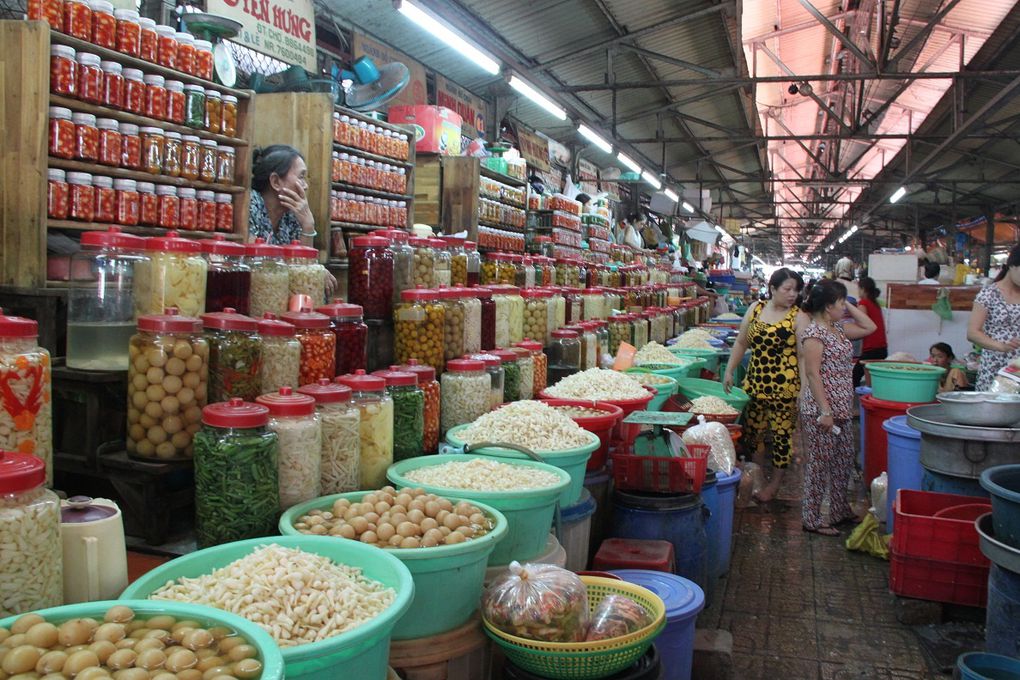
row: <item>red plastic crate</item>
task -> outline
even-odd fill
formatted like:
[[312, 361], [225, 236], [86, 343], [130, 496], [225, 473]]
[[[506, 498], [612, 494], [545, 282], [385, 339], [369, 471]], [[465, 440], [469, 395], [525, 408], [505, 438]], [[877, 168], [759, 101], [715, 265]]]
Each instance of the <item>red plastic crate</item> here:
[[890, 590], [897, 595], [939, 602], [979, 607], [985, 607], [987, 600], [987, 587], [989, 567], [938, 561], [899, 555], [893, 549], [890, 553]]
[[893, 507], [895, 515], [894, 532], [890, 548], [901, 556], [983, 567], [987, 569], [990, 561], [980, 552], [979, 538], [973, 521], [933, 516], [938, 512], [951, 507], [974, 504], [981, 500], [972, 496], [899, 489]]
[[646, 540], [615, 538], [610, 538], [603, 541], [593, 559], [593, 569], [599, 570], [628, 569], [640, 569], [673, 573], [675, 566], [675, 555], [672, 543], [661, 540]]
[[699, 493], [705, 479], [707, 464], [707, 456], [711, 449], [708, 445], [688, 444], [687, 448], [692, 457], [677, 458], [667, 457], [638, 456], [626, 454], [612, 454], [612, 469], [615, 488], [622, 490], [662, 493]]

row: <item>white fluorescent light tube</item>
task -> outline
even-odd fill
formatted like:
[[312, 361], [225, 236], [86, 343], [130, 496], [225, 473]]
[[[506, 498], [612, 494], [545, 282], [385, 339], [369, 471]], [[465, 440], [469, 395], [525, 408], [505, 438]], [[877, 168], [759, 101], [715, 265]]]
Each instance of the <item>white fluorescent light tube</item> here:
[[617, 155], [618, 160], [622, 163], [628, 168], [634, 172], [639, 173], [641, 172], [641, 168], [639, 164], [621, 152]]
[[725, 236], [729, 236], [728, 232], [727, 232], [719, 225], [715, 225], [715, 229], [722, 235]]
[[516, 90], [530, 100], [535, 103], [560, 120], [565, 120], [567, 117], [566, 111], [545, 96], [524, 80], [513, 74], [510, 79], [509, 84]]
[[854, 224], [850, 230], [850, 231], [851, 234], [856, 233], [858, 230], [858, 226]]
[[495, 75], [500, 72], [500, 64], [464, 39], [448, 26], [420, 8], [408, 0], [401, 0], [398, 10], [421, 27], [436, 37], [442, 42], [479, 66], [488, 73]]
[[606, 153], [612, 153], [612, 145], [592, 129], [582, 123], [578, 125], [578, 132], [600, 149]]
[[641, 176], [646, 182], [652, 186], [657, 190], [661, 188], [662, 184], [658, 177], [652, 173], [648, 171], [642, 171]]
[[693, 214], [695, 212], [695, 208], [692, 205], [685, 201], [683, 201], [681, 205], [684, 210], [688, 212]]
[[674, 203], [678, 202], [679, 198], [678, 194], [671, 189], [667, 188], [664, 192], [664, 195], [668, 198]]
[[894, 193], [890, 198], [890, 203], [895, 203], [899, 201], [907, 192], [906, 188], [901, 186]]

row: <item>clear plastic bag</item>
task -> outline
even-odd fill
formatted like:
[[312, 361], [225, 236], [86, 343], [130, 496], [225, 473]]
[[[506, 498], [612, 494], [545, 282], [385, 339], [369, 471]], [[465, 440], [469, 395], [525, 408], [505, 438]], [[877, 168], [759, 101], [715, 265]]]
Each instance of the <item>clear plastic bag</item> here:
[[876, 516], [879, 521], [883, 523], [887, 521], [886, 512], [887, 507], [888, 477], [887, 472], [884, 471], [872, 481], [870, 486], [872, 503], [871, 512]]
[[728, 475], [732, 473], [736, 458], [735, 448], [729, 432], [724, 424], [716, 422], [706, 422], [703, 416], [698, 416], [698, 424], [687, 429], [682, 436], [684, 443], [689, 444], [705, 444], [710, 446], [711, 450], [708, 460], [708, 468]]
[[1020, 394], [1020, 359], [1014, 359], [1011, 363], [1002, 369], [997, 373], [989, 387], [989, 391], [998, 394]]
[[529, 639], [550, 642], [584, 642], [590, 618], [586, 587], [576, 574], [554, 565], [531, 563], [523, 565], [515, 561], [510, 564], [507, 571], [493, 582], [482, 596], [482, 611], [487, 620], [495, 627], [507, 633]]
[[618, 637], [634, 632], [650, 624], [652, 620], [646, 609], [630, 598], [620, 595], [607, 595], [598, 605], [592, 615], [591, 624], [586, 637], [586, 641], [595, 641]]

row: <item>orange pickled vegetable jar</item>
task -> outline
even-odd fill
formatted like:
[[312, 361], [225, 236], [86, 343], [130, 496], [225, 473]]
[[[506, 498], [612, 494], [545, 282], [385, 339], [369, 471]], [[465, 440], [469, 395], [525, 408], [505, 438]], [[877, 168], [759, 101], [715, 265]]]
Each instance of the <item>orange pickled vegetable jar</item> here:
[[185, 32], [177, 32], [175, 36], [177, 43], [177, 69], [190, 75], [195, 75], [195, 61], [196, 55], [193, 35]]
[[143, 127], [141, 130], [142, 156], [143, 168], [148, 173], [157, 175], [162, 172], [163, 162], [165, 147], [165, 136], [163, 130], [159, 128], [149, 127]]
[[165, 87], [165, 77], [153, 74], [148, 74], [143, 77], [146, 90], [145, 108], [144, 113], [147, 117], [162, 120], [166, 120], [167, 108], [167, 91]]
[[178, 192], [180, 207], [180, 212], [179, 227], [184, 230], [196, 230], [198, 227], [198, 202], [195, 189], [187, 187], [180, 187]]
[[158, 60], [158, 39], [157, 26], [154, 20], [146, 17], [139, 18], [140, 32], [140, 50], [139, 57], [144, 60], [154, 63]]
[[217, 159], [216, 181], [225, 184], [232, 184], [234, 180], [236, 151], [233, 147], [223, 146], [218, 148]]
[[115, 9], [114, 14], [117, 23], [116, 32], [116, 50], [133, 57], [139, 57], [141, 49], [141, 30], [139, 13], [135, 10], [129, 9]]
[[142, 145], [138, 127], [137, 125], [126, 123], [120, 123], [120, 130], [122, 141], [121, 161], [120, 162], [121, 167], [134, 170], [138, 170], [142, 169]]
[[116, 216], [116, 193], [113, 187], [113, 182], [112, 178], [104, 176], [94, 176], [92, 180], [95, 201], [94, 208], [94, 220], [103, 223], [114, 223]]
[[94, 193], [92, 185], [92, 174], [77, 172], [66, 172], [70, 193], [70, 199], [69, 216], [72, 220], [89, 222], [93, 221], [94, 209]]
[[202, 190], [197, 192], [198, 208], [198, 223], [197, 230], [206, 232], [214, 232], [216, 229], [216, 209], [215, 196], [212, 191]]
[[63, 20], [64, 27], [63, 32], [87, 42], [92, 40], [92, 11], [87, 0], [65, 0]]
[[102, 61], [101, 66], [103, 77], [102, 104], [105, 106], [118, 109], [124, 108], [124, 79], [122, 67], [120, 63], [111, 61]]
[[60, 45], [52, 45], [50, 49], [50, 91], [55, 94], [73, 97], [76, 93], [77, 67], [74, 50], [68, 46]]
[[160, 25], [156, 27], [156, 31], [158, 38], [158, 48], [156, 62], [160, 65], [170, 69], [177, 69], [177, 62], [178, 44], [176, 38], [176, 32], [172, 27]]
[[69, 213], [69, 187], [66, 181], [65, 172], [59, 169], [51, 168], [48, 171], [48, 202], [47, 213], [49, 218], [54, 219], [67, 220]]
[[49, 155], [70, 160], [75, 157], [75, 126], [72, 120], [72, 114], [70, 109], [62, 107], [49, 107]]
[[184, 86], [183, 82], [175, 80], [168, 80], [165, 84], [167, 95], [167, 107], [164, 119], [176, 124], [181, 125], [185, 122], [185, 101]]
[[92, 11], [92, 40], [93, 44], [109, 49], [116, 49], [117, 43], [116, 36], [117, 24], [112, 3], [107, 0], [89, 0], [89, 4]]
[[96, 162], [99, 158], [99, 132], [94, 115], [85, 113], [75, 113], [71, 115], [75, 126], [75, 158], [79, 160]]
[[103, 77], [100, 56], [90, 53], [78, 52], [76, 56], [77, 66], [77, 88], [78, 98], [88, 103], [97, 104], [102, 103]]
[[140, 195], [137, 190], [137, 181], [127, 179], [116, 179], [113, 184], [116, 194], [116, 222], [121, 225], [134, 226], [139, 224], [140, 214]]
[[197, 39], [194, 41], [195, 49], [195, 71], [193, 75], [203, 79], [211, 81], [213, 78], [213, 62], [212, 45], [210, 41]]
[[118, 121], [106, 118], [101, 118], [96, 120], [99, 133], [99, 162], [104, 165], [115, 167], [120, 167], [122, 152], [122, 141]]
[[301, 312], [287, 312], [280, 315], [281, 319], [295, 326], [296, 330], [295, 336], [301, 344], [301, 352], [299, 378], [299, 385], [313, 384], [322, 378], [332, 380], [335, 376], [335, 350], [336, 336], [331, 329], [331, 321], [329, 316], [315, 312], [303, 311]]
[[207, 131], [214, 133], [220, 133], [222, 129], [222, 99], [219, 90], [207, 89], [205, 93], [206, 95], [206, 115], [205, 126]]
[[186, 179], [191, 180], [195, 180], [199, 178], [200, 173], [201, 151], [201, 143], [199, 137], [192, 135], [183, 135], [182, 140], [183, 144], [182, 149], [181, 171], [180, 175]]
[[156, 193], [159, 203], [159, 207], [158, 226], [170, 229], [174, 229], [178, 227], [180, 218], [180, 203], [176, 186], [166, 185], [156, 185]]
[[217, 211], [216, 220], [216, 230], [223, 232], [234, 232], [233, 213], [233, 202], [230, 194], [222, 193], [216, 193], [215, 198]]
[[137, 182], [137, 188], [140, 198], [139, 224], [147, 226], [156, 226], [158, 223], [158, 198], [155, 193], [155, 185], [147, 182]]
[[145, 110], [146, 88], [141, 70], [129, 68], [125, 68], [122, 72], [124, 77], [124, 85], [123, 108], [127, 111], [141, 116]]
[[181, 134], [173, 131], [165, 131], [164, 136], [165, 140], [163, 164], [163, 174], [173, 177], [178, 177], [181, 175], [183, 142]]
[[63, 31], [63, 0], [29, 0], [27, 8], [28, 20], [45, 20], [53, 30]]
[[230, 95], [223, 95], [222, 100], [222, 107], [221, 130], [222, 134], [229, 136], [236, 136], [237, 132], [238, 100], [236, 96]]

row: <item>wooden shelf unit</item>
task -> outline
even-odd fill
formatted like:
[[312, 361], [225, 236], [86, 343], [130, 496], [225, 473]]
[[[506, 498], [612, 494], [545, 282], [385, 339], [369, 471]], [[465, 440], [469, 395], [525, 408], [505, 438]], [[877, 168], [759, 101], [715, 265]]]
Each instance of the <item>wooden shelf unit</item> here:
[[[50, 231], [77, 232], [107, 228], [115, 225], [47, 219], [47, 167], [94, 174], [233, 194], [234, 232], [226, 235], [229, 240], [246, 241], [251, 173], [251, 146], [253, 93], [229, 88], [52, 31], [46, 22], [7, 20], [0, 22], [0, 82], [5, 83], [0, 110], [0, 128], [5, 136], [4, 152], [0, 157], [0, 286], [60, 287], [63, 283], [47, 281], [46, 232]], [[50, 93], [49, 53], [51, 44], [60, 44], [99, 55], [101, 59], [140, 69], [145, 74], [158, 74], [238, 97], [238, 134], [234, 137], [206, 132]], [[51, 158], [48, 153], [48, 108], [59, 106], [105, 118], [198, 136], [236, 149], [235, 183], [231, 185], [193, 181], [73, 160]], [[165, 234], [166, 229], [124, 226], [124, 232], [148, 236]], [[216, 234], [210, 232], [180, 231], [182, 237], [209, 238]]]

